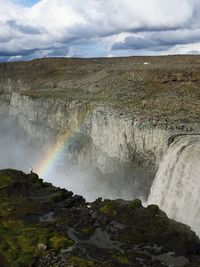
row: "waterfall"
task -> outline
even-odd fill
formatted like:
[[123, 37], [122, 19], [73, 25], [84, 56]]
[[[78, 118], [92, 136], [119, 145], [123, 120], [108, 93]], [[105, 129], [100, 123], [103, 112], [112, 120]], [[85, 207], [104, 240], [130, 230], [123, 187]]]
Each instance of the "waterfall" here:
[[166, 212], [168, 216], [176, 220], [184, 223], [190, 225], [193, 230], [200, 235], [200, 135], [187, 135], [178, 137], [175, 140], [170, 146], [163, 160], [160, 164], [156, 177], [152, 186], [148, 200], [148, 204], [157, 204], [160, 208]]

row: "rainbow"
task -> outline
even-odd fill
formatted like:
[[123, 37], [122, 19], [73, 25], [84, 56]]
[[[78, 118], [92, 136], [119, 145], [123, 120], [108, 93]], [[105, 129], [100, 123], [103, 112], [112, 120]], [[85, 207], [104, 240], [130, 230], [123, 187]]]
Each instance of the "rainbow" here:
[[54, 140], [50, 144], [42, 155], [41, 159], [39, 161], [33, 168], [36, 173], [38, 173], [39, 176], [43, 178], [48, 177], [48, 176], [51, 172], [53, 166], [57, 161], [64, 150], [67, 144], [81, 126], [83, 122], [88, 114], [88, 112], [86, 112], [81, 114], [81, 117], [79, 121], [72, 129], [65, 132], [63, 132], [57, 135]]
[[71, 136], [70, 134], [64, 133], [59, 135], [54, 139], [54, 140], [48, 147], [43, 154], [41, 159], [36, 165], [33, 169], [41, 177], [47, 177], [50, 172], [52, 167], [62, 153], [65, 146], [65, 144], [67, 144]]

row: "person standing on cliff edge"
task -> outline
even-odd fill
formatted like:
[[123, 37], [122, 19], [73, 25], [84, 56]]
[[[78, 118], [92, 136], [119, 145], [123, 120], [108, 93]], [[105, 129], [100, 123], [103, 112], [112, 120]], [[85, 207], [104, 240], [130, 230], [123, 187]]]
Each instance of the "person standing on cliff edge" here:
[[30, 174], [34, 173], [33, 172], [33, 168], [31, 166], [30, 168]]

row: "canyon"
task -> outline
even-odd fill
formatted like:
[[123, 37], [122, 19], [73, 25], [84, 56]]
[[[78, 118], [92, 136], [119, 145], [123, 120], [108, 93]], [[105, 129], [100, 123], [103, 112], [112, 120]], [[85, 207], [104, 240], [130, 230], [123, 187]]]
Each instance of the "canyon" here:
[[159, 165], [168, 148], [170, 141], [178, 135], [198, 133], [199, 127], [199, 113], [200, 109], [199, 102], [200, 94], [198, 89], [199, 83], [199, 74], [200, 58], [196, 56], [167, 56], [165, 57], [140, 57], [97, 59], [68, 59], [60, 58], [35, 60], [27, 62], [0, 63], [0, 82], [1, 104], [7, 106], [8, 115], [16, 119], [19, 125], [32, 137], [38, 139], [37, 143], [47, 147], [62, 135], [68, 136], [66, 142], [62, 139], [58, 140], [64, 148], [64, 161], [69, 160], [76, 164], [84, 164], [95, 168], [114, 185], [116, 179], [121, 182], [121, 186], [126, 182], [132, 193], [128, 197], [139, 197], [146, 200]]
[[[15, 180], [15, 176], [23, 180], [22, 184], [26, 183], [26, 174], [9, 169], [14, 168], [27, 172], [30, 166], [45, 182], [43, 186], [38, 176], [28, 177], [36, 182], [36, 189], [46, 187], [52, 188], [53, 192], [65, 192], [60, 189], [52, 187], [51, 182], [55, 186], [71, 190], [76, 194], [82, 195], [88, 201], [97, 201], [90, 205], [95, 206], [94, 210], [98, 210], [98, 205], [107, 207], [102, 212], [111, 217], [116, 216], [112, 212], [113, 205], [118, 207], [130, 205], [132, 200], [138, 198], [142, 200], [147, 209], [143, 208], [138, 199], [134, 203], [138, 216], [157, 216], [168, 225], [168, 220], [164, 212], [160, 211], [157, 206], [150, 204], [158, 204], [167, 214], [171, 218], [189, 225], [199, 235], [199, 183], [198, 178], [200, 160], [199, 156], [200, 128], [200, 90], [200, 56], [166, 56], [164, 57], [139, 57], [88, 59], [54, 58], [39, 59], [26, 62], [20, 62], [0, 63], [0, 139], [1, 159], [0, 168], [10, 168], [1, 172], [4, 182], [6, 172]], [[199, 255], [189, 259], [194, 265], [188, 264], [187, 258], [173, 266], [196, 266]], [[88, 212], [84, 199], [75, 196], [75, 199], [81, 199], [73, 213], [81, 209]], [[183, 232], [192, 233], [195, 243], [200, 244], [193, 232], [183, 225]], [[7, 193], [14, 189], [8, 182], [1, 189]], [[155, 221], [159, 224], [158, 231], [165, 229], [167, 234], [169, 229]], [[43, 265], [47, 258], [41, 257], [37, 263]], [[198, 255], [198, 245], [194, 245], [193, 253]], [[101, 203], [101, 198], [108, 199], [117, 199], [118, 202], [107, 200]], [[171, 236], [182, 236], [173, 229]], [[118, 266], [132, 266], [122, 261]], [[56, 259], [50, 256], [48, 266]], [[35, 201], [37, 197], [27, 195], [28, 201], [31, 197]], [[49, 202], [48, 207], [48, 214], [52, 210]], [[3, 209], [2, 218], [7, 220]], [[158, 240], [154, 240], [154, 246], [158, 244]], [[31, 184], [23, 186], [32, 188]], [[55, 203], [62, 206], [59, 200]], [[171, 265], [165, 261], [166, 267]], [[146, 266], [142, 262], [139, 266]], [[24, 222], [25, 218], [19, 217]], [[164, 252], [170, 252], [169, 248]], [[77, 242], [74, 235], [73, 240]]]

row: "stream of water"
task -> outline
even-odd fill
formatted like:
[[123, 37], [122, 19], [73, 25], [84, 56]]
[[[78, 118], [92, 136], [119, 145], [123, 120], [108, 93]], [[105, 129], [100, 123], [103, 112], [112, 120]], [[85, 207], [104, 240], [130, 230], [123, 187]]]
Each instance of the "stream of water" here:
[[177, 137], [173, 143], [170, 146], [163, 160], [160, 164], [156, 177], [152, 186], [148, 200], [148, 204], [157, 204], [160, 208], [166, 212], [168, 216], [176, 220], [190, 225], [195, 232], [200, 236], [200, 136], [196, 135], [185, 136]]

